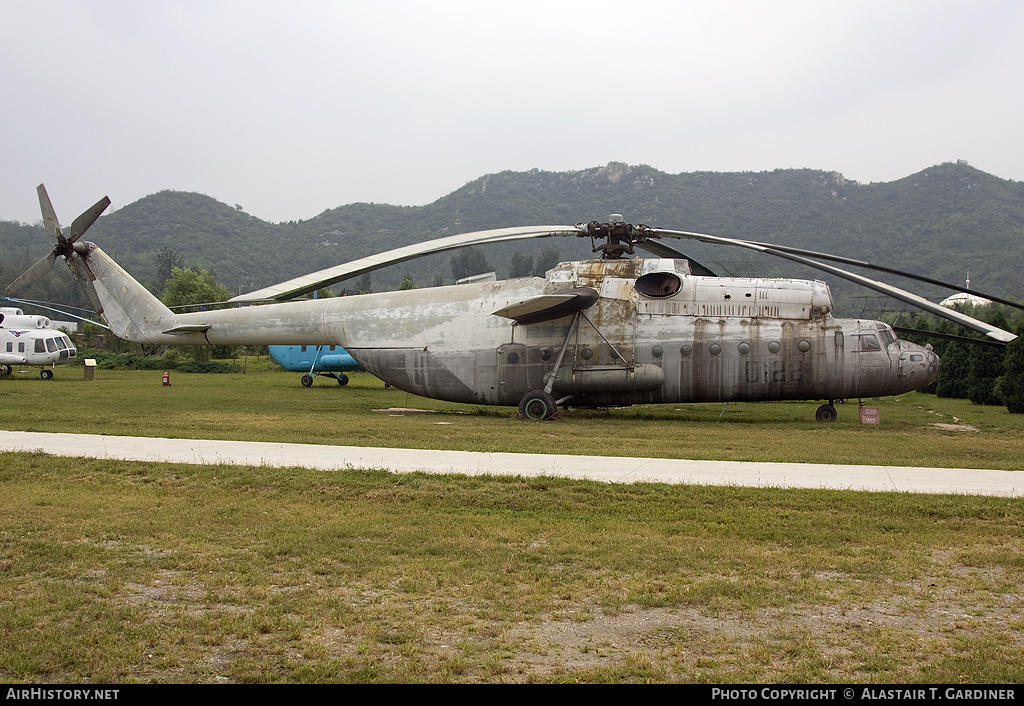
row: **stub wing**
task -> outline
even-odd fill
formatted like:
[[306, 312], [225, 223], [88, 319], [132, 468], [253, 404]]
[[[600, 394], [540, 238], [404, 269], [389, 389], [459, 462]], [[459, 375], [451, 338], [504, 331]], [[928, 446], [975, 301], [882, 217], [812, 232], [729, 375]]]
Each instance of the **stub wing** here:
[[192, 324], [190, 325], [180, 325], [163, 331], [164, 334], [175, 334], [202, 333], [209, 330], [212, 326], [212, 324]]
[[588, 287], [580, 287], [557, 293], [536, 296], [515, 303], [493, 312], [494, 315], [515, 320], [518, 324], [529, 324], [552, 320], [573, 314], [590, 307], [596, 302], [599, 296], [597, 291]]

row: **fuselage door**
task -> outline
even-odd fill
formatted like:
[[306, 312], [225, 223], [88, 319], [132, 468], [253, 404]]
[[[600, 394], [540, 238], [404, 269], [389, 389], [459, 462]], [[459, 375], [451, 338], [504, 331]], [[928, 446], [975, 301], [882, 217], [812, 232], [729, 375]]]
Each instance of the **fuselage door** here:
[[854, 355], [856, 370], [855, 375], [859, 382], [858, 388], [860, 396], [867, 396], [877, 394], [885, 394], [890, 376], [891, 361], [886, 346], [883, 346], [877, 331], [863, 328], [857, 335], [849, 338], [855, 338], [857, 342]]
[[528, 380], [528, 349], [526, 345], [515, 343], [508, 343], [497, 348], [497, 365], [499, 390], [500, 394], [521, 396], [529, 391]]

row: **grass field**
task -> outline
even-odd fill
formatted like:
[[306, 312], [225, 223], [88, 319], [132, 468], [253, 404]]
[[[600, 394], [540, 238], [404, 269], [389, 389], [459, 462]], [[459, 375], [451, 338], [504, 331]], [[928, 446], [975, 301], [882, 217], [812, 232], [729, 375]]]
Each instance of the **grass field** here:
[[[371, 376], [358, 372], [344, 389], [328, 378], [318, 378], [312, 388], [302, 388], [296, 374], [273, 369], [265, 360], [247, 362], [247, 374], [172, 374], [170, 387], [161, 386], [161, 371], [96, 371], [96, 380], [85, 381], [81, 369], [58, 368], [56, 379], [43, 383], [35, 370], [0, 379], [0, 412], [4, 429], [15, 430], [305, 443], [508, 452], [556, 453], [751, 461], [820, 462], [1024, 470], [1024, 415], [1011, 415], [1003, 407], [988, 407], [917, 394], [866, 401], [880, 407], [882, 423], [876, 428], [859, 424], [855, 401], [839, 407], [839, 421], [825, 426], [813, 420], [819, 402], [749, 403], [728, 406], [703, 404], [645, 406], [608, 410], [573, 410], [560, 419], [538, 425], [519, 419], [514, 408], [473, 406], [434, 401], [390, 389]], [[389, 408], [431, 409], [435, 414], [389, 415]]]
[[[394, 682], [1020, 682], [1024, 677], [1024, 503], [1019, 499], [828, 491], [605, 484], [571, 480], [403, 475], [371, 470], [326, 473], [306, 470], [60, 459], [34, 453], [0, 455], [0, 682]], [[881, 408], [881, 426], [860, 426], [853, 403], [839, 408], [840, 422], [824, 427], [813, 422], [814, 402], [721, 406], [683, 405], [576, 412], [540, 425], [518, 420], [511, 409], [446, 404], [413, 397], [357, 373], [345, 389], [324, 378], [305, 390], [297, 377], [249, 360], [246, 375], [177, 375], [163, 388], [158, 372], [97, 371], [93, 382], [64, 367], [47, 383], [30, 372], [0, 379], [0, 427], [21, 430], [506, 451], [1024, 469], [1024, 420], [1003, 410], [920, 395], [869, 401]], [[374, 409], [430, 409], [434, 414], [396, 415]]]

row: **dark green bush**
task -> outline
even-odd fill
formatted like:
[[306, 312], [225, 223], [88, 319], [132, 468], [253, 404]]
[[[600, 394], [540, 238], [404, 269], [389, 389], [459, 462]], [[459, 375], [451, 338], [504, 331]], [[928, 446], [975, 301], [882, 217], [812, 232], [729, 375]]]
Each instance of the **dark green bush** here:
[[74, 365], [83, 367], [85, 358], [95, 359], [98, 369], [115, 370], [155, 370], [197, 373], [227, 373], [242, 372], [241, 368], [235, 364], [212, 361], [203, 361], [181, 362], [169, 356], [147, 356], [135, 353], [117, 353], [94, 349], [79, 349]]
[[177, 371], [184, 373], [233, 373], [242, 372], [241, 368], [234, 364], [215, 361], [193, 361], [193, 362], [178, 364]]

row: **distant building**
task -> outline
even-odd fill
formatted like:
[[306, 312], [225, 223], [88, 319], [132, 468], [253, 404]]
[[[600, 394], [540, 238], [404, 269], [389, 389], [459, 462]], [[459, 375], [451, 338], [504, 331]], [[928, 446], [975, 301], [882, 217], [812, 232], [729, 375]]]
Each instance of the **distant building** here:
[[[991, 303], [991, 301], [982, 297], [964, 292], [958, 292], [940, 302], [940, 305], [951, 309], [960, 310], [965, 306], [983, 306]], [[970, 289], [971, 282], [969, 269], [965, 282], [966, 288]]]
[[940, 305], [949, 308], [958, 310], [966, 306], [980, 306], [990, 304], [991, 301], [982, 297], [967, 293], [961, 292], [950, 296], [940, 302]]

